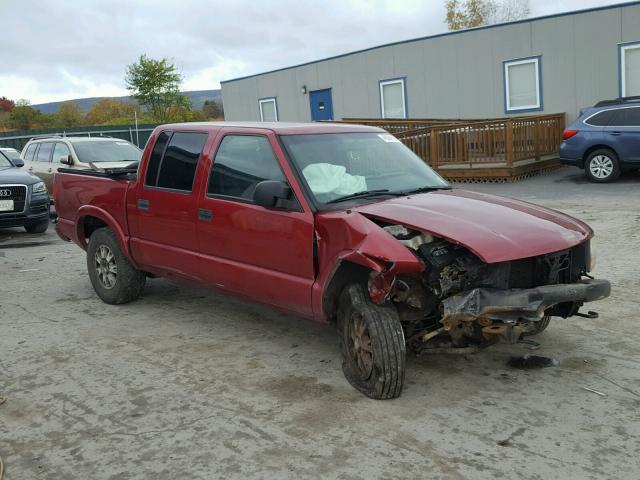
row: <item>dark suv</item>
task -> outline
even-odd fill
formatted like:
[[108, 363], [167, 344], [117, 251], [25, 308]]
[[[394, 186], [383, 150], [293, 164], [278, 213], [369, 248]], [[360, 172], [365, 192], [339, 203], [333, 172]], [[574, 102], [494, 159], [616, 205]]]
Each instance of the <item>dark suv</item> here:
[[640, 97], [627, 97], [613, 100], [603, 101], [582, 111], [580, 117], [565, 130], [560, 148], [560, 158], [562, 163], [583, 168], [589, 180], [601, 183], [615, 181], [622, 171], [640, 169]]

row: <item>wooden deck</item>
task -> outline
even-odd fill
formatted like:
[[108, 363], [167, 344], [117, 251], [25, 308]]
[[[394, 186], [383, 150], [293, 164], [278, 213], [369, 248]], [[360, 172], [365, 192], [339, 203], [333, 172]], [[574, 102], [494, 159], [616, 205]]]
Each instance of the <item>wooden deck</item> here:
[[565, 124], [564, 114], [545, 115], [476, 120], [446, 119], [410, 119], [406, 120], [344, 119], [345, 123], [357, 123], [378, 126], [392, 133], [433, 168], [446, 178], [455, 181], [498, 182], [520, 180], [559, 167], [558, 152]]

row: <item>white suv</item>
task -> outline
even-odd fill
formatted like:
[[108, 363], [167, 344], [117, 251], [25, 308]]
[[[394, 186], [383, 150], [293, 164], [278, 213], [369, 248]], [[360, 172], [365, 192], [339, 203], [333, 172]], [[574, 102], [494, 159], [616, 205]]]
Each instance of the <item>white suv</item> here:
[[139, 161], [143, 152], [140, 149], [128, 141], [116, 138], [106, 137], [55, 137], [47, 137], [35, 138], [29, 141], [22, 150], [21, 157], [25, 164], [25, 168], [42, 179], [51, 193], [53, 189], [53, 175], [59, 167], [71, 168], [90, 169], [97, 165], [108, 166], [119, 166]]

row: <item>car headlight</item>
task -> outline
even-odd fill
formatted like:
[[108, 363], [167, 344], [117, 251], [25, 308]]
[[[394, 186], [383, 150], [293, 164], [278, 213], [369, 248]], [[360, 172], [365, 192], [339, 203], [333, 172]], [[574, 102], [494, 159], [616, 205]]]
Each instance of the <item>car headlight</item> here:
[[42, 193], [47, 193], [47, 189], [45, 183], [43, 182], [39, 182], [35, 184], [34, 184], [32, 188], [32, 192], [35, 194]]

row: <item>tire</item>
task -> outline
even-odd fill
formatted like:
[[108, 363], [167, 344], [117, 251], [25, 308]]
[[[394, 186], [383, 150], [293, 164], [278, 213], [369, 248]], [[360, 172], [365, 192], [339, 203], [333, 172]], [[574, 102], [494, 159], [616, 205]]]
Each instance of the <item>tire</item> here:
[[590, 181], [596, 183], [607, 183], [617, 180], [621, 172], [617, 156], [612, 150], [606, 149], [599, 149], [590, 153], [586, 159], [584, 166], [585, 174]]
[[345, 377], [351, 385], [368, 397], [375, 399], [390, 399], [399, 397], [403, 388], [405, 372], [406, 348], [403, 330], [395, 307], [388, 305], [377, 305], [372, 302], [365, 287], [360, 284], [353, 284], [346, 287], [341, 294], [338, 310], [338, 332], [343, 362], [342, 366]]
[[48, 220], [35, 224], [31, 225], [27, 225], [24, 227], [27, 232], [31, 234], [41, 234], [46, 232], [49, 226], [49, 220], [47, 219]]
[[546, 330], [550, 323], [551, 317], [549, 316], [545, 316], [538, 322], [533, 322], [533, 327], [522, 335], [526, 336], [534, 336], [539, 334]]
[[110, 229], [105, 227], [97, 230], [90, 236], [87, 252], [87, 266], [90, 279], [94, 289], [100, 299], [109, 304], [124, 304], [139, 298], [143, 291], [146, 280], [145, 272], [135, 269], [123, 253], [114, 234]]

